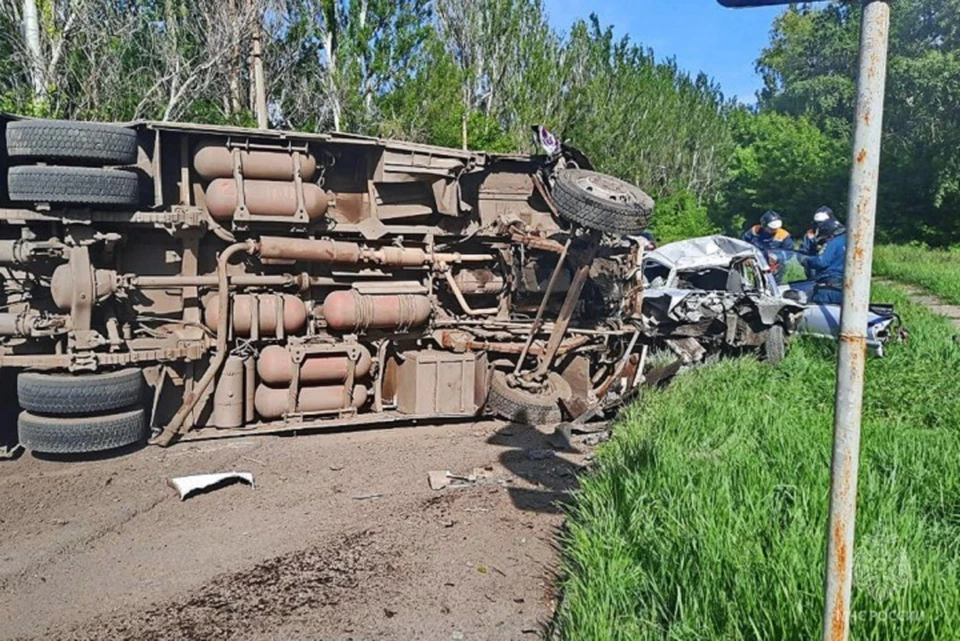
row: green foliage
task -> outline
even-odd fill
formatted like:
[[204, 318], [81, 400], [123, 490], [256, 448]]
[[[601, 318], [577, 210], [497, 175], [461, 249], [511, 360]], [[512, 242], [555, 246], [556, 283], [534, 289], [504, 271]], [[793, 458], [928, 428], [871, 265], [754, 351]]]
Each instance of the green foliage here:
[[875, 247], [873, 268], [877, 275], [922, 287], [944, 300], [960, 306], [960, 248], [932, 250], [919, 244], [909, 245], [882, 245]]
[[[960, 24], [960, 0], [902, 0], [892, 11], [878, 222], [878, 234], [889, 240], [915, 239], [934, 245], [950, 245], [960, 237], [960, 150]], [[819, 10], [804, 6], [792, 8], [776, 20], [771, 42], [759, 59], [758, 68], [765, 81], [760, 110], [804, 117], [829, 137], [848, 140], [854, 105], [860, 14], [859, 3], [835, 3]], [[848, 157], [841, 172], [850, 167]], [[808, 182], [815, 183], [819, 177], [811, 177]]]
[[731, 233], [742, 233], [742, 224], [734, 227], [733, 222], [754, 223], [765, 210], [774, 209], [784, 216], [786, 226], [797, 238], [809, 227], [813, 212], [821, 205], [828, 205], [841, 213], [846, 182], [845, 169], [848, 163], [849, 148], [844, 141], [828, 136], [804, 117], [796, 117], [770, 112], [755, 115], [741, 109], [732, 116], [734, 137], [738, 145], [733, 155], [730, 172], [731, 178], [727, 186], [723, 210], [723, 219]]
[[[583, 480], [569, 519], [564, 564], [564, 597], [558, 613], [559, 638], [575, 640], [709, 639], [805, 641], [820, 635], [832, 426], [835, 348], [830, 342], [799, 340], [777, 370], [751, 359], [725, 361], [679, 378], [669, 389], [650, 392], [620, 420], [611, 442], [600, 450], [595, 472]], [[955, 639], [960, 630], [960, 524], [957, 518], [960, 475], [954, 472], [960, 451], [960, 390], [944, 372], [954, 368], [960, 353], [949, 323], [910, 303], [894, 290], [877, 287], [877, 297], [897, 303], [911, 332], [910, 344], [892, 348], [887, 358], [868, 361], [852, 608], [852, 634], [855, 639]]]
[[724, 98], [718, 86], [703, 75], [693, 77], [679, 70], [674, 60], [657, 63], [653, 52], [625, 39], [615, 40], [610, 26], [604, 30], [595, 15], [589, 24], [578, 21], [572, 29], [566, 54], [567, 82], [561, 89], [564, 100], [558, 114], [562, 116], [558, 129], [564, 137], [585, 151], [602, 170], [638, 184], [656, 197], [670, 196], [678, 185], [705, 200], [713, 197], [722, 189], [727, 160], [733, 148], [727, 118], [731, 106]]
[[663, 244], [679, 240], [714, 234], [720, 231], [710, 219], [707, 207], [699, 203], [693, 193], [687, 190], [681, 189], [670, 195], [659, 200], [656, 205], [656, 211], [652, 225], [652, 230], [659, 243]]

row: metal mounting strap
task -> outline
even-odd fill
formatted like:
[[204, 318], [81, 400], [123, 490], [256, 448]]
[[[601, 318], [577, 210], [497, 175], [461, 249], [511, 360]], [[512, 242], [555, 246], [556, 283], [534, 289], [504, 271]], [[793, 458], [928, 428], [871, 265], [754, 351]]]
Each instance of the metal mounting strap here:
[[231, 151], [233, 163], [233, 174], [236, 185], [236, 196], [237, 202], [234, 214], [234, 220], [242, 220], [247, 218], [248, 214], [248, 210], [245, 201], [244, 181], [240, 146], [234, 146]]

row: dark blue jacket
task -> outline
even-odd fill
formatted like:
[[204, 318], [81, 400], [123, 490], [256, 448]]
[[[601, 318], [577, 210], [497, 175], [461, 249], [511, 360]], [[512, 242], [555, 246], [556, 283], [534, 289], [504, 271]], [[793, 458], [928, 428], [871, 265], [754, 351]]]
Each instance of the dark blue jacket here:
[[844, 273], [847, 240], [845, 231], [827, 241], [820, 255], [806, 256], [801, 256], [800, 261], [816, 281], [820, 284], [842, 288]]

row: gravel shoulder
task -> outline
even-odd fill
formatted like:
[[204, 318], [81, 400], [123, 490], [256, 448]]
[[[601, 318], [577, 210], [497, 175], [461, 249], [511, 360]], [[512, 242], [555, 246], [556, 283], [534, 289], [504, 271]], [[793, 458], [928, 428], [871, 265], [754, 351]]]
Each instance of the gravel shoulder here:
[[[553, 614], [557, 530], [563, 522], [558, 506], [573, 488], [584, 456], [549, 453], [544, 436], [532, 428], [495, 421], [478, 422], [288, 437], [263, 437], [178, 444], [167, 450], [149, 447], [120, 457], [81, 462], [44, 460], [27, 455], [0, 464], [0, 488], [6, 500], [0, 516], [0, 639], [290, 640], [347, 639], [536, 639]], [[182, 501], [166, 481], [171, 476], [232, 470], [253, 471], [257, 488], [234, 485]], [[429, 469], [470, 474], [477, 467], [485, 478], [464, 487], [431, 491], [426, 480]]]

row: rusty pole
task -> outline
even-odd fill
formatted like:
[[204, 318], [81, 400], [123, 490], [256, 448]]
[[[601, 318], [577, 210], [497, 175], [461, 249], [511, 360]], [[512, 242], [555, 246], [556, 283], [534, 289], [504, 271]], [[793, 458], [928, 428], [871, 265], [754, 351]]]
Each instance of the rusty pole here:
[[878, 185], [890, 15], [889, 3], [885, 0], [864, 0], [861, 30], [860, 56], [852, 167], [848, 200], [848, 244], [845, 262], [845, 275], [836, 388], [833, 450], [832, 455], [830, 501], [825, 578], [825, 597], [822, 638], [826, 641], [846, 641], [849, 637], [851, 593], [858, 473], [866, 351], [866, 336]]

